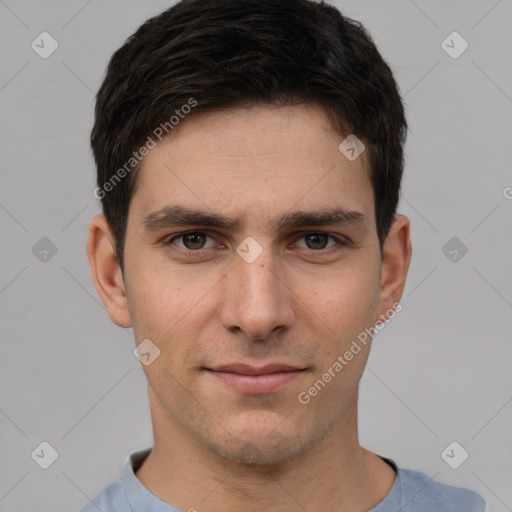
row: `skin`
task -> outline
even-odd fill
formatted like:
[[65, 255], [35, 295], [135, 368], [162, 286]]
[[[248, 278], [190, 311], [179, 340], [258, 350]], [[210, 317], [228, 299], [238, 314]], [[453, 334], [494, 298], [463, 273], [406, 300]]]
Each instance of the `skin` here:
[[[365, 512], [387, 497], [396, 474], [381, 458], [359, 445], [357, 423], [358, 386], [371, 346], [370, 342], [306, 405], [299, 403], [298, 394], [307, 390], [348, 350], [358, 334], [390, 312], [402, 295], [411, 256], [409, 219], [397, 215], [380, 255], [376, 228], [373, 193], [364, 153], [352, 163], [337, 148], [343, 137], [333, 132], [321, 107], [310, 105], [275, 108], [265, 106], [200, 114], [187, 119], [144, 158], [129, 211], [124, 253], [125, 282], [115, 256], [113, 236], [103, 215], [91, 219], [88, 253], [95, 285], [112, 321], [121, 327], [133, 327], [137, 345], [149, 337], [161, 353], [145, 370], [154, 432], [154, 449], [135, 476], [158, 498], [182, 510], [217, 511], [263, 510], [284, 512], [302, 510]], [[227, 386], [206, 369], [240, 361], [258, 367], [276, 360], [305, 370], [274, 392], [250, 395]], [[241, 220], [238, 229], [210, 228], [195, 224], [144, 229], [144, 218], [167, 205], [178, 204]], [[338, 207], [363, 214], [365, 221], [338, 225], [274, 228], [272, 221], [293, 210], [310, 211]], [[250, 235], [264, 251], [250, 264], [238, 255], [235, 249]], [[202, 229], [208, 237], [170, 239], [181, 232]], [[314, 238], [305, 236], [313, 232], [335, 236]], [[190, 254], [202, 249], [200, 257]]]

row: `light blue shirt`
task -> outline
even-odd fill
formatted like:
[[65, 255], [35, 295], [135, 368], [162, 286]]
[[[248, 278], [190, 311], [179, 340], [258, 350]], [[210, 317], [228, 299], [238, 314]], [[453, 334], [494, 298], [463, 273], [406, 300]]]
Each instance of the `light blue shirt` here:
[[[380, 457], [385, 461], [396, 471], [396, 478], [388, 496], [369, 512], [484, 512], [486, 507], [486, 501], [477, 493], [468, 489], [452, 486], [435, 481], [423, 473], [413, 470], [399, 469], [395, 462], [388, 458]], [[78, 512], [184, 512], [162, 501], [151, 493], [135, 476], [135, 472], [150, 453], [151, 448], [132, 453], [125, 459], [121, 478], [107, 487], [83, 508]]]

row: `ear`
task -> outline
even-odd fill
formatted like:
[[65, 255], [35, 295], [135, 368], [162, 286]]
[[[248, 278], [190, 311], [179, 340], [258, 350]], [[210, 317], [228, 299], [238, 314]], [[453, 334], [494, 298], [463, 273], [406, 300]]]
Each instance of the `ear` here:
[[87, 247], [87, 253], [96, 290], [107, 310], [110, 320], [115, 324], [123, 328], [131, 327], [131, 320], [129, 315], [125, 290], [125, 286], [115, 250], [114, 238], [105, 216], [99, 215], [91, 219]]
[[410, 238], [410, 221], [406, 216], [400, 215], [395, 218], [383, 246], [381, 265], [381, 276], [379, 310], [380, 315], [389, 316], [390, 310], [394, 310], [394, 304], [398, 303], [402, 295], [412, 254], [412, 250]]

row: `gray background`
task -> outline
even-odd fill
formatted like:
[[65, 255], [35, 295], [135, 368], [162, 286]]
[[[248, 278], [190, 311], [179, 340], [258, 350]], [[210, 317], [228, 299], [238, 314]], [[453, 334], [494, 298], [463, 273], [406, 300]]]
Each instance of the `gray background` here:
[[[512, 421], [511, 322], [512, 302], [511, 233], [512, 199], [511, 144], [512, 123], [511, 0], [454, 1], [448, 2], [419, 0], [353, 1], [336, 2], [344, 13], [363, 22], [395, 72], [406, 104], [410, 131], [406, 148], [407, 162], [400, 212], [411, 218], [414, 253], [400, 314], [377, 337], [361, 386], [360, 441], [370, 450], [395, 459], [400, 466], [424, 471], [440, 481], [472, 488], [485, 496], [494, 512], [512, 511]], [[152, 445], [152, 437], [145, 377], [133, 352], [132, 332], [112, 325], [94, 289], [85, 252], [88, 221], [100, 208], [92, 194], [95, 170], [88, 142], [95, 96], [110, 56], [143, 21], [169, 7], [169, 1], [56, 1], [0, 0], [0, 55], [1, 163], [0, 213], [2, 244], [0, 255], [1, 368], [0, 373], [0, 430], [1, 434], [0, 511], [74, 511], [118, 477], [126, 454]], [[440, 454], [454, 440], [469, 452], [469, 458], [456, 470], [447, 465]], [[42, 31], [48, 31], [60, 46], [48, 59], [42, 59], [30, 46]], [[45, 471], [30, 456], [43, 440], [48, 442], [58, 451], [58, 459]], [[455, 30], [469, 43], [469, 48], [455, 60], [446, 53], [440, 43]], [[31, 250], [43, 236], [50, 239], [58, 251], [42, 262]], [[454, 235], [457, 246], [442, 249]], [[461, 242], [469, 249], [462, 257]]]

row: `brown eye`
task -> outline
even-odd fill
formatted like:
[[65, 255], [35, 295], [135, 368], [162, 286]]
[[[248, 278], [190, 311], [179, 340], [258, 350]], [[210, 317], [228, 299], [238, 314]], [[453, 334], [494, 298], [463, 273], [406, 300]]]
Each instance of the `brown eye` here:
[[312, 233], [304, 236], [306, 244], [309, 249], [318, 250], [325, 249], [328, 243], [330, 236], [326, 234], [322, 233]]
[[187, 249], [194, 250], [202, 249], [206, 241], [207, 236], [205, 234], [197, 232], [191, 232], [185, 234], [181, 236], [184, 245]]
[[164, 245], [177, 247], [180, 251], [189, 251], [189, 253], [197, 252], [215, 247], [215, 240], [208, 233], [200, 231], [190, 231], [188, 232], [184, 232], [176, 235], [171, 238], [164, 241]]

